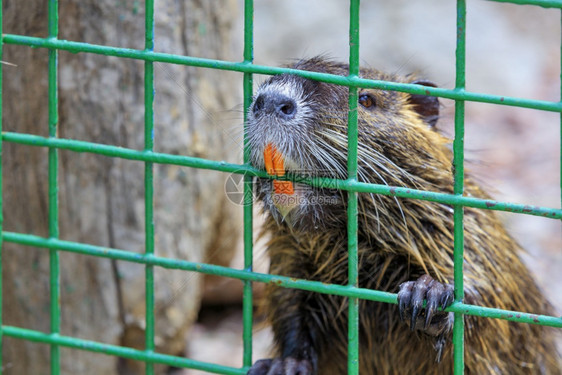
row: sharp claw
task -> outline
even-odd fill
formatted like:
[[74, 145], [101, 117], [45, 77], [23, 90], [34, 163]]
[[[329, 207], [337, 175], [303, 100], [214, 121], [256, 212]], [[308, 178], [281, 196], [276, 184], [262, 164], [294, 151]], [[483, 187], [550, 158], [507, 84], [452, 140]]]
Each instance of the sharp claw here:
[[406, 303], [402, 300], [400, 300], [399, 305], [399, 315], [400, 321], [404, 321], [404, 317], [405, 313]]
[[415, 325], [418, 315], [419, 315], [420, 307], [419, 305], [415, 305], [412, 310], [411, 322], [410, 327], [411, 331], [414, 331], [416, 324]]
[[413, 282], [407, 282], [400, 285], [400, 289], [398, 294], [399, 310], [399, 316], [401, 321], [404, 321], [405, 317], [405, 313], [407, 308], [410, 304], [412, 293]]
[[428, 311], [426, 313], [426, 318], [424, 322], [424, 330], [427, 330], [428, 327], [432, 317], [433, 317], [433, 314]]
[[428, 298], [428, 302], [426, 306], [426, 317], [424, 325], [424, 329], [427, 329], [437, 307], [437, 301], [434, 299], [429, 300]]
[[441, 305], [442, 309], [444, 309], [448, 307], [454, 300], [453, 289], [451, 286], [447, 285], [446, 287], [445, 285], [446, 290], [441, 299]]
[[424, 329], [427, 329], [435, 312], [437, 311], [437, 308], [442, 299], [443, 293], [445, 290], [444, 286], [440, 283], [433, 280], [432, 281], [429, 286], [427, 294], [426, 317]]
[[450, 304], [450, 297], [448, 296], [444, 296], [442, 297], [442, 301], [440, 305], [440, 306], [443, 310], [447, 308]]
[[411, 327], [410, 325], [411, 330], [414, 330], [416, 325], [415, 324], [423, 305], [423, 302], [426, 297], [427, 291], [427, 283], [424, 279], [424, 283], [416, 283], [413, 289], [414, 289], [411, 301], [412, 306]]

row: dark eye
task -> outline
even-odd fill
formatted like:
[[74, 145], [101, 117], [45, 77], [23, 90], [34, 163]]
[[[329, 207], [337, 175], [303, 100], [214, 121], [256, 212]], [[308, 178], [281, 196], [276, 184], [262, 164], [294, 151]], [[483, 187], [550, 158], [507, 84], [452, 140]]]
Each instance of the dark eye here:
[[358, 100], [359, 102], [364, 108], [371, 109], [376, 107], [376, 101], [374, 97], [372, 95], [368, 94], [360, 94]]

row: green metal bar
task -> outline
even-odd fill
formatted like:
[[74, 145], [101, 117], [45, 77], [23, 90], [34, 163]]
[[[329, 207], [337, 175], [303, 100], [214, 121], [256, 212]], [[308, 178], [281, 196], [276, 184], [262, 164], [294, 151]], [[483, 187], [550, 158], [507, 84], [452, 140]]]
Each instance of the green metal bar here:
[[240, 369], [203, 362], [176, 356], [156, 353], [152, 351], [142, 351], [130, 348], [113, 345], [61, 335], [52, 335], [37, 331], [17, 327], [5, 326], [3, 328], [5, 336], [36, 342], [58, 346], [62, 346], [80, 350], [84, 350], [97, 353], [101, 353], [149, 363], [158, 363], [170, 366], [188, 368], [219, 374], [232, 375], [246, 375], [247, 369]]
[[[357, 239], [358, 225], [358, 198], [356, 192], [348, 192], [347, 223], [348, 247], [348, 286], [358, 287], [358, 243]], [[358, 87], [349, 86], [348, 118], [348, 144], [347, 167], [349, 180], [356, 180], [358, 159], [357, 152], [358, 144], [358, 115], [357, 111], [358, 97]], [[348, 298], [348, 374], [359, 375], [359, 300], [355, 298]], [[349, 77], [359, 77], [359, 0], [350, 0], [349, 29]]]
[[[44, 249], [56, 248], [65, 251], [85, 255], [126, 261], [141, 264], [146, 264], [164, 268], [196, 272], [257, 282], [271, 283], [281, 287], [292, 288], [327, 294], [331, 294], [346, 297], [354, 297], [369, 300], [397, 304], [396, 294], [345, 285], [332, 285], [320, 282], [304, 280], [276, 275], [265, 274], [220, 266], [177, 259], [160, 257], [150, 254], [144, 254], [81, 243], [43, 237], [27, 234], [8, 232], [2, 232], [2, 241]], [[557, 317], [477, 306], [455, 302], [446, 311], [455, 312], [484, 317], [500, 319], [522, 323], [539, 324], [558, 328], [562, 328], [562, 317]]]
[[[244, 221], [244, 269], [247, 271], [253, 271], [253, 187], [252, 183], [253, 177], [250, 175], [244, 175], [244, 205], [243, 209]], [[252, 362], [252, 346], [253, 316], [253, 290], [251, 281], [244, 281], [243, 298], [243, 366], [251, 366]], [[244, 15], [244, 63], [249, 64], [253, 64], [253, 28], [254, 6], [253, 0], [245, 0]], [[248, 111], [252, 101], [253, 91], [253, 78], [252, 73], [244, 73], [243, 82], [244, 108], [244, 150], [243, 161], [245, 165], [249, 165], [251, 152], [246, 128]]]
[[[2, 259], [3, 255], [3, 245], [2, 238], [0, 235], [0, 374], [3, 374], [3, 344], [4, 340], [3, 335], [3, 319], [2, 315], [3, 305], [3, 295], [2, 293], [3, 285], [2, 281], [3, 277]], [[2, 163], [3, 165], [2, 148], [3, 143], [0, 136], [0, 234], [3, 230], [3, 180]], [[3, 60], [3, 2], [4, 1], [0, 0], [0, 61]], [[2, 91], [3, 83], [3, 70], [0, 66], [0, 135], [3, 127], [3, 100]]]
[[[152, 61], [145, 61], [144, 86], [144, 105], [145, 109], [144, 124], [144, 138], [145, 142], [144, 149], [145, 152], [152, 152], [154, 147], [154, 66]], [[145, 175], [144, 179], [145, 191], [145, 254], [149, 256], [154, 254], [154, 171], [153, 162], [145, 162]], [[145, 320], [146, 324], [145, 333], [145, 351], [153, 354], [155, 347], [154, 286], [154, 270], [153, 265], [146, 264], [145, 269], [145, 295], [146, 313]], [[154, 0], [146, 0], [145, 5], [145, 51], [153, 51], [154, 47]], [[150, 361], [145, 363], [145, 371], [146, 375], [154, 375], [154, 363]]]
[[78, 42], [5, 34], [3, 41], [7, 44], [25, 45], [35, 48], [55, 48], [76, 53], [83, 52], [158, 62], [163, 62], [200, 67], [268, 75], [288, 73], [297, 75], [302, 77], [345, 86], [352, 86], [430, 95], [455, 100], [462, 100], [520, 107], [556, 112], [562, 112], [562, 103], [469, 92], [452, 89], [436, 88], [413, 84], [400, 83], [341, 76], [315, 72], [302, 71], [294, 69], [264, 66], [239, 62], [233, 62], [162, 53], [96, 45]]
[[[49, 238], [59, 238], [58, 182], [58, 149], [54, 148], [48, 148], [48, 216]], [[60, 334], [60, 263], [58, 250], [55, 248], [51, 248], [49, 256], [50, 304], [50, 332], [53, 334]], [[48, 115], [49, 137], [57, 137], [58, 127], [58, 50], [54, 49], [49, 49], [48, 54]], [[48, 5], [48, 31], [49, 37], [54, 39], [58, 37], [58, 0], [49, 0]], [[51, 345], [50, 363], [51, 375], [60, 374], [60, 349], [58, 345]]]
[[[454, 194], [458, 196], [462, 196], [464, 191], [464, 130], [465, 102], [458, 99], [455, 103], [455, 134], [453, 148], [454, 158], [453, 162], [454, 178]], [[463, 222], [464, 210], [464, 205], [454, 205], [454, 293], [456, 302], [462, 302], [464, 298], [463, 269], [464, 257], [464, 226]], [[466, 0], [457, 0], [457, 31], [456, 54], [456, 79], [455, 88], [458, 90], [464, 90], [465, 86], [466, 40]], [[454, 374], [459, 375], [464, 374], [464, 315], [460, 312], [454, 312], [453, 338]]]
[[545, 8], [562, 8], [562, 2], [559, 0], [487, 0], [490, 1], [506, 3], [509, 3], [521, 5], [534, 5], [539, 6]]
[[[33, 135], [8, 132], [2, 132], [2, 140], [4, 141], [41, 147], [50, 147], [80, 152], [84, 152], [119, 158], [162, 164], [168, 164], [233, 173], [244, 173], [265, 178], [272, 178], [264, 172], [247, 165], [242, 165], [187, 156], [134, 150], [115, 146], [67, 139], [49, 138]], [[419, 190], [401, 187], [397, 187], [353, 181], [324, 178], [303, 178], [302, 182], [318, 187], [325, 187], [355, 192], [380, 194], [398, 197], [425, 200], [450, 205], [461, 205], [468, 207], [501, 211], [531, 215], [554, 219], [562, 219], [562, 209], [534, 206], [516, 203], [501, 202], [489, 199], [483, 199], [472, 197], [458, 196], [442, 193]], [[290, 175], [286, 178], [296, 178]]]

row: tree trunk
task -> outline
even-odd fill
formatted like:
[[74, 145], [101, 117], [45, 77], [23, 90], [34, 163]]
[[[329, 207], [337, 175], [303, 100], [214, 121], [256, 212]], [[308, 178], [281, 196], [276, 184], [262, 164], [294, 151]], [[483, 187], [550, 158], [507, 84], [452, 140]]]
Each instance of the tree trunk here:
[[[62, 150], [59, 159], [60, 238], [141, 253], [145, 250], [144, 221], [144, 163]], [[87, 54], [73, 54], [61, 51], [59, 55], [59, 137], [113, 145], [142, 150], [144, 144], [143, 61]], [[240, 146], [228, 136], [239, 122], [227, 125], [222, 117], [237, 117], [227, 112], [241, 102], [235, 74], [155, 63], [155, 151], [221, 160], [237, 161]], [[125, 262], [60, 252], [62, 335], [143, 349], [145, 306], [144, 266]], [[233, 204], [227, 203], [224, 192], [225, 174], [166, 165], [154, 165], [156, 255], [200, 262], [219, 254], [227, 263], [237, 238], [241, 213]], [[231, 60], [232, 23], [236, 10], [236, 1], [222, 1], [220, 7], [213, 6], [214, 2], [159, 0], [156, 4], [156, 51]], [[47, 149], [3, 142], [3, 200], [4, 230], [48, 237]], [[3, 247], [3, 299], [4, 324], [49, 332], [49, 260], [47, 251], [4, 242]], [[67, 0], [60, 2], [60, 39], [144, 50], [144, 2], [104, 0]], [[47, 50], [5, 45], [3, 59], [18, 66], [4, 66], [3, 103], [3, 130], [47, 136]], [[198, 274], [155, 268], [156, 340], [158, 352], [178, 355], [184, 351], [187, 330], [196, 317], [200, 300], [202, 277]], [[4, 0], [4, 33], [47, 37], [47, 3], [42, 0]], [[143, 365], [100, 354], [61, 348], [63, 374], [138, 373]], [[4, 360], [7, 374], [47, 374], [49, 367], [49, 346], [5, 337]]]

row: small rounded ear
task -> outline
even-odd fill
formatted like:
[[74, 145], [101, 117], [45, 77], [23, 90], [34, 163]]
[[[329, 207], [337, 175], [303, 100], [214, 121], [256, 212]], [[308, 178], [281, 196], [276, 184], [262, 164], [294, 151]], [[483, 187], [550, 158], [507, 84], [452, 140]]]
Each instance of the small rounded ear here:
[[[410, 94], [408, 102], [413, 105], [413, 108], [430, 127], [430, 128], [434, 128], [439, 117], [439, 101], [437, 97], [430, 96], [417, 94]], [[416, 80], [409, 83], [422, 85], [430, 87], [438, 87], [433, 83], [426, 80]]]

